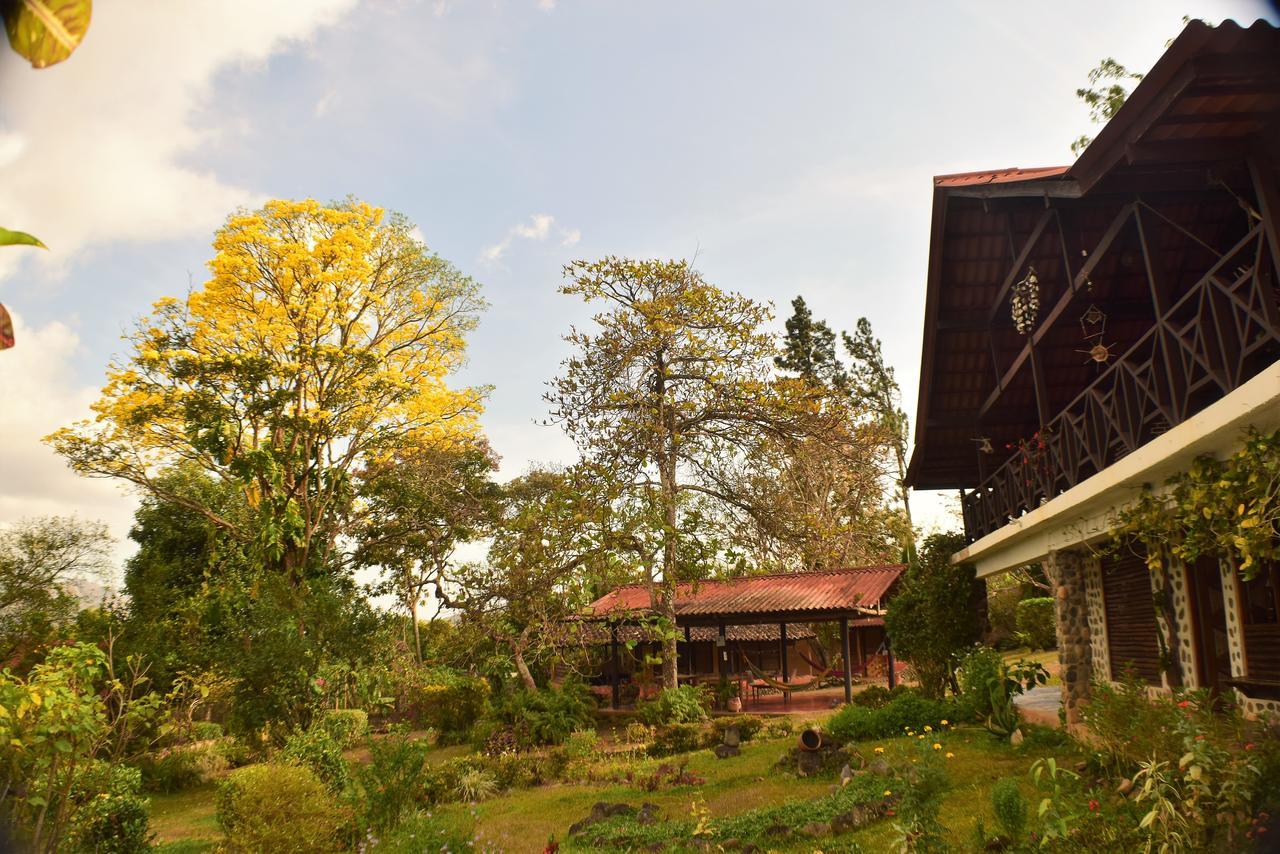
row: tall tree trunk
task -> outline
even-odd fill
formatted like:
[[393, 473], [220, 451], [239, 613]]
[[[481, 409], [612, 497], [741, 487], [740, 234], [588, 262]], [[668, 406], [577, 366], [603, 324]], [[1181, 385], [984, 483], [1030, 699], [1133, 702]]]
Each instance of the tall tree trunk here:
[[900, 498], [903, 504], [905, 517], [909, 527], [914, 528], [909, 504], [908, 489], [906, 482], [906, 462], [904, 450], [901, 443], [896, 443], [895, 452], [898, 470], [898, 485]]
[[416, 660], [418, 664], [423, 664], [422, 645], [419, 621], [418, 598], [416, 590], [411, 597], [410, 610], [410, 615], [413, 625], [413, 631], [415, 646]]
[[674, 602], [677, 590], [675, 574], [677, 546], [676, 479], [673, 460], [663, 460], [661, 476], [664, 507], [663, 574], [657, 612], [666, 623], [662, 649], [662, 682], [664, 688], [675, 689], [678, 684], [678, 656]]
[[518, 673], [526, 689], [531, 692], [537, 692], [537, 684], [524, 658], [524, 652], [531, 629], [527, 628], [522, 631], [518, 640], [513, 646], [514, 659]]

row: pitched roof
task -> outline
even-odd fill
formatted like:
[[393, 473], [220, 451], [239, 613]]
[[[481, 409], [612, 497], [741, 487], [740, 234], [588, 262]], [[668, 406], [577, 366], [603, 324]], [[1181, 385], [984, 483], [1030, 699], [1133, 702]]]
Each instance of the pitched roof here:
[[1068, 166], [1027, 168], [1016, 167], [934, 176], [935, 187], [956, 187], [1007, 183], [1056, 177], [1068, 171]]
[[[900, 564], [801, 573], [762, 575], [725, 580], [713, 580], [678, 585], [674, 608], [677, 619], [745, 616], [768, 614], [795, 614], [799, 617], [826, 612], [874, 609], [905, 569]], [[589, 616], [597, 618], [620, 612], [648, 612], [650, 603], [649, 592], [643, 584], [621, 586], [592, 603]]]
[[[726, 639], [731, 642], [778, 642], [781, 638], [778, 624], [769, 623], [754, 625], [734, 625], [726, 627]], [[611, 639], [610, 627], [600, 623], [584, 622], [578, 630], [576, 637], [577, 642], [584, 645], [609, 643]], [[620, 642], [657, 640], [657, 631], [653, 627], [638, 625], [623, 625], [618, 627], [618, 638]], [[690, 627], [690, 641], [695, 642], [713, 642], [718, 636], [718, 629], [713, 626]], [[815, 633], [809, 626], [800, 624], [787, 624], [788, 640], [804, 640], [816, 637]]]

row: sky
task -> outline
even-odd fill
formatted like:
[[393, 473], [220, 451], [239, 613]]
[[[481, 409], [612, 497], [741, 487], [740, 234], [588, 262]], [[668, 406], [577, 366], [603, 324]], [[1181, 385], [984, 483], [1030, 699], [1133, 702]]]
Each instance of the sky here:
[[[36, 233], [50, 248], [0, 251], [0, 300], [14, 314], [18, 346], [0, 354], [0, 525], [41, 514], [75, 515], [108, 523], [121, 559], [136, 498], [113, 483], [77, 477], [40, 439], [85, 416], [131, 323], [163, 295], [181, 296], [205, 281], [212, 233], [232, 211], [275, 197], [338, 199], [351, 195], [409, 216], [432, 249], [481, 283], [490, 306], [470, 342], [470, 361], [457, 382], [493, 386], [483, 424], [509, 478], [538, 462], [570, 462], [575, 448], [544, 417], [543, 391], [568, 351], [560, 337], [590, 309], [557, 292], [565, 262], [609, 255], [693, 259], [709, 282], [776, 305], [778, 330], [797, 294], [837, 330], [869, 317], [913, 413], [918, 385], [932, 175], [980, 169], [1068, 164], [1070, 141], [1090, 130], [1087, 109], [1073, 93], [1106, 55], [1140, 71], [1152, 66], [1187, 14], [1211, 21], [1277, 18], [1261, 0], [1082, 0], [1069, 4], [1012, 2], [909, 3], [543, 0], [99, 0], [86, 41], [67, 62], [36, 72], [9, 50], [0, 50], [0, 225]], [[957, 528], [952, 497], [919, 493], [912, 506], [925, 528]]]

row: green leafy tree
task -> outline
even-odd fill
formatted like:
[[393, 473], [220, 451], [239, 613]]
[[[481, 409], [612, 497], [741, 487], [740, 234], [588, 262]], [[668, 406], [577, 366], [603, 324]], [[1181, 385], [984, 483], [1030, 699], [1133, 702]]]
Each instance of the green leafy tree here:
[[896, 655], [910, 663], [916, 672], [923, 693], [939, 699], [949, 686], [956, 688], [955, 673], [960, 655], [980, 640], [982, 627], [977, 604], [985, 594], [971, 564], [952, 564], [950, 557], [964, 546], [963, 537], [953, 534], [943, 535], [935, 534], [927, 538], [908, 566], [888, 607], [886, 618], [886, 629]]
[[379, 568], [383, 578], [372, 587], [375, 593], [394, 595], [409, 616], [413, 629], [415, 654], [419, 662], [424, 660], [419, 611], [431, 588], [447, 575], [459, 545], [477, 540], [489, 532], [499, 511], [500, 487], [491, 479], [498, 462], [485, 443], [480, 441], [404, 449], [386, 476], [372, 481], [364, 493], [364, 521], [360, 529], [355, 559], [357, 565]]
[[66, 517], [49, 517], [24, 521], [0, 531], [0, 654], [5, 662], [15, 665], [73, 621], [79, 606], [76, 583], [103, 578], [108, 570], [108, 551], [112, 541], [104, 525]]
[[660, 511], [662, 547], [657, 563], [645, 570], [653, 608], [664, 624], [663, 685], [676, 687], [676, 641], [674, 629], [674, 595], [677, 582], [692, 580], [703, 568], [682, 561], [682, 539], [699, 535], [684, 523], [696, 518], [699, 499], [757, 513], [754, 497], [734, 488], [742, 480], [721, 478], [726, 458], [748, 459], [763, 434], [799, 437], [805, 430], [805, 416], [818, 408], [806, 384], [779, 378], [771, 371], [777, 352], [775, 339], [760, 328], [772, 315], [767, 307], [708, 283], [685, 261], [637, 260], [609, 257], [594, 262], [578, 261], [566, 266], [563, 293], [607, 307], [594, 317], [595, 332], [572, 330], [566, 340], [575, 348], [546, 397], [554, 415], [589, 462]]
[[909, 422], [901, 403], [901, 392], [892, 367], [885, 362], [880, 341], [873, 333], [870, 323], [866, 318], [859, 318], [853, 334], [843, 333], [844, 344], [850, 357], [849, 375], [849, 392], [854, 401], [868, 410], [884, 433], [896, 470], [895, 482], [908, 527], [912, 526], [908, 489], [906, 478]]
[[785, 322], [786, 331], [781, 344], [782, 353], [773, 359], [776, 366], [783, 370], [792, 372], [817, 385], [843, 391], [847, 389], [849, 378], [836, 353], [836, 335], [826, 322], [815, 320], [803, 297], [798, 296], [792, 300], [793, 314]]
[[[1136, 83], [1143, 78], [1142, 74], [1131, 71], [1109, 56], [1088, 72], [1089, 85], [1076, 90], [1076, 96], [1089, 107], [1091, 121], [1096, 124], [1105, 124], [1118, 112], [1128, 97], [1130, 82]], [[1092, 141], [1092, 137], [1083, 134], [1071, 144], [1072, 153], [1078, 157]]]

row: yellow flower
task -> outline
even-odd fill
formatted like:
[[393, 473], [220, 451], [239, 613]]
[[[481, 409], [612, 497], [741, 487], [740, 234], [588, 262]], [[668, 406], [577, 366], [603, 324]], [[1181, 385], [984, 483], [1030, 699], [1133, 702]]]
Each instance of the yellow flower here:
[[892, 795], [892, 794], [891, 790], [885, 790], [883, 794], [884, 794], [885, 797], [888, 797]]
[[934, 743], [933, 745], [933, 749], [936, 750], [940, 750], [942, 746], [941, 745], [940, 743]]
[[954, 758], [955, 754], [951, 752], [947, 752], [944, 756], [948, 759], [950, 759]]
[[880, 754], [884, 753], [885, 748], [881, 747], [876, 747], [874, 750], [875, 753]]
[[925, 733], [926, 732], [932, 732], [932, 728], [930, 725], [926, 725], [924, 728]]
[[943, 726], [948, 726], [949, 724], [950, 723], [946, 720], [944, 719], [939, 722]]
[[924, 740], [925, 739], [925, 735], [922, 734], [918, 736], [919, 741], [920, 740]]

